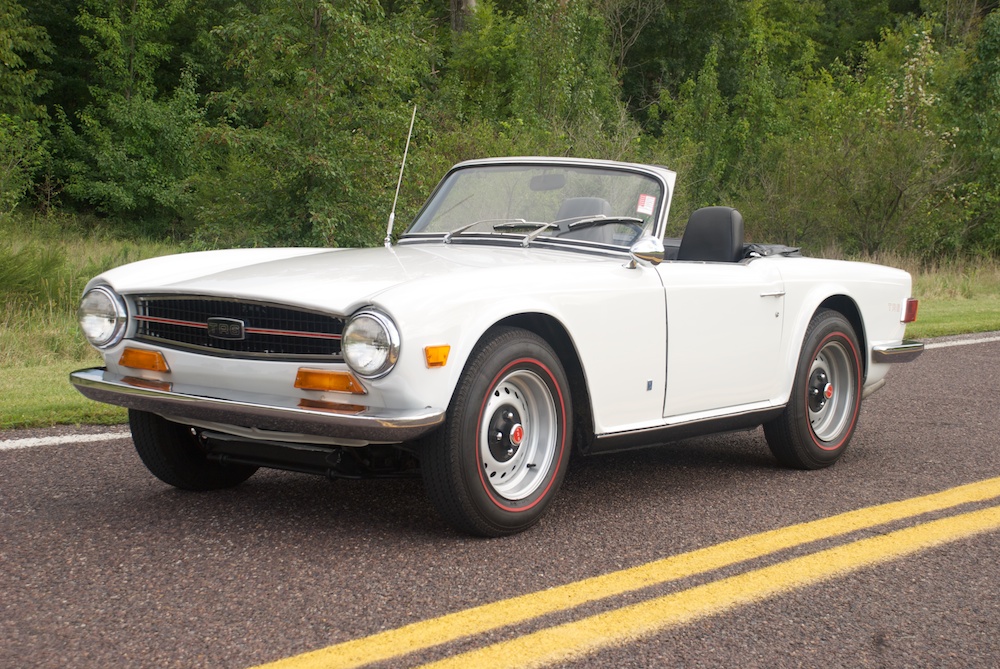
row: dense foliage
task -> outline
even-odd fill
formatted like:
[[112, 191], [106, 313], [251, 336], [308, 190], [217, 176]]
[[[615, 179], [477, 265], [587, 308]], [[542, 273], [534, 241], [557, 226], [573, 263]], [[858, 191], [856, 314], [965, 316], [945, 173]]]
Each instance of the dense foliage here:
[[412, 108], [419, 108], [398, 219], [406, 222], [450, 163], [473, 157], [526, 154], [571, 155], [667, 164], [680, 172], [672, 223], [678, 231], [693, 207], [730, 203], [743, 211], [753, 239], [864, 253], [899, 251], [923, 255], [1000, 255], [1000, 1], [991, 0], [283, 0], [0, 0], [0, 216], [19, 208], [79, 213], [128, 233], [170, 237], [197, 246], [280, 244], [371, 245], [382, 240]]

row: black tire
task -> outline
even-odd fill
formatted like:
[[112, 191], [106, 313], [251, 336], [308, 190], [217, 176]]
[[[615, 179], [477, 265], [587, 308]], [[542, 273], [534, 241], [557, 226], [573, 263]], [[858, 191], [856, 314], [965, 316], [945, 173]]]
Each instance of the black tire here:
[[843, 455], [855, 430], [860, 412], [863, 372], [858, 340], [852, 325], [839, 312], [824, 309], [817, 312], [808, 326], [799, 358], [794, 382], [789, 402], [781, 416], [764, 425], [765, 437], [772, 453], [782, 465], [799, 469], [818, 469], [832, 465]]
[[169, 421], [157, 415], [137, 410], [129, 410], [129, 421], [133, 441], [140, 458], [150, 472], [163, 482], [180, 489], [202, 491], [233, 487], [246, 480], [256, 472], [257, 467], [238, 464], [222, 464], [208, 460], [196, 437], [189, 427]]
[[525, 330], [504, 327], [492, 330], [471, 356], [456, 388], [444, 426], [425, 442], [421, 455], [421, 467], [427, 494], [442, 516], [458, 530], [481, 536], [503, 536], [523, 531], [537, 522], [551, 502], [563, 480], [570, 455], [572, 439], [572, 406], [568, 380], [556, 354], [542, 338]]

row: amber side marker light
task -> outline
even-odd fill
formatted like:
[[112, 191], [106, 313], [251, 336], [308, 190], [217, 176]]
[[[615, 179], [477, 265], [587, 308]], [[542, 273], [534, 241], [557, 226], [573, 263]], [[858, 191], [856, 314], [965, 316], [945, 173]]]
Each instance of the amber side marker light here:
[[139, 369], [157, 372], [170, 372], [169, 367], [162, 353], [155, 351], [131, 348], [125, 348], [119, 360], [121, 366], [135, 369]]
[[366, 390], [356, 378], [350, 372], [342, 371], [334, 371], [299, 368], [294, 385], [297, 389], [331, 392], [343, 392], [361, 395], [367, 394]]
[[126, 383], [134, 387], [165, 392], [172, 392], [172, 383], [164, 381], [159, 381], [139, 378], [137, 377], [128, 376], [122, 378], [122, 382]]
[[447, 363], [450, 352], [450, 345], [440, 345], [438, 346], [429, 346], [424, 349], [426, 365], [430, 368], [440, 367], [444, 367]]
[[331, 402], [317, 400], [301, 399], [298, 406], [303, 409], [319, 410], [331, 413], [346, 414], [354, 415], [362, 413], [366, 407], [359, 405]]
[[902, 322], [907, 323], [911, 323], [917, 321], [918, 304], [918, 300], [910, 297], [906, 302], [904, 314]]

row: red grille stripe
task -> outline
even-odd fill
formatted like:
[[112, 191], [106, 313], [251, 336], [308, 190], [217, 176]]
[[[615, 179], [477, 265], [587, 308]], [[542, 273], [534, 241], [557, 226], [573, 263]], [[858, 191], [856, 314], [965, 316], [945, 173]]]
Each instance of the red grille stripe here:
[[341, 340], [341, 335], [327, 333], [311, 332], [295, 331], [275, 330], [271, 329], [247, 327], [244, 331], [248, 333], [298, 337], [318, 339]]
[[[341, 340], [341, 335], [336, 334], [298, 331], [282, 330], [247, 327], [245, 333], [308, 338], [314, 339]], [[203, 329], [207, 329], [207, 324], [189, 321], [147, 316], [142, 315], [138, 315], [134, 317], [138, 321], [151, 322]]]
[[207, 324], [195, 322], [171, 319], [147, 316], [143, 315], [137, 315], [133, 318], [138, 321], [151, 322], [197, 328], [207, 329]]

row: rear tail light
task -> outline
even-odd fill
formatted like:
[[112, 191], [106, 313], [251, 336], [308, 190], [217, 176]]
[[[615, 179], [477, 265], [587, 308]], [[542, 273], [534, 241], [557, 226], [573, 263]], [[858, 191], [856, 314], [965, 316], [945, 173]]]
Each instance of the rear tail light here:
[[904, 313], [902, 320], [903, 323], [911, 323], [917, 321], [918, 304], [918, 300], [914, 298], [909, 298], [906, 302]]

